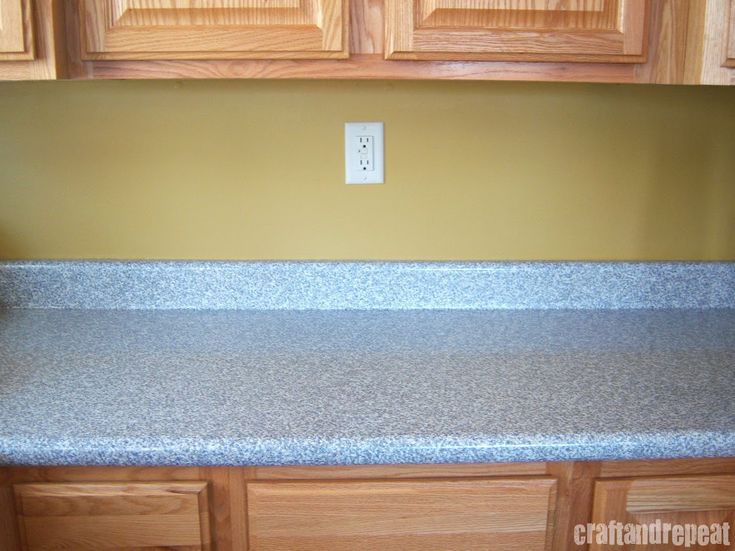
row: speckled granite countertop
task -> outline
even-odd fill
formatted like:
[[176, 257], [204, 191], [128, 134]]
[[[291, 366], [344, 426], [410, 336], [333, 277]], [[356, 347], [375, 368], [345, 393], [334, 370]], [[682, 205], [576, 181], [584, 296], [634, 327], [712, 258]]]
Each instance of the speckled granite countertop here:
[[0, 309], [0, 464], [55, 465], [240, 465], [426, 463], [735, 456], [735, 308], [558, 309], [242, 310], [31, 309], [15, 303], [14, 308]]

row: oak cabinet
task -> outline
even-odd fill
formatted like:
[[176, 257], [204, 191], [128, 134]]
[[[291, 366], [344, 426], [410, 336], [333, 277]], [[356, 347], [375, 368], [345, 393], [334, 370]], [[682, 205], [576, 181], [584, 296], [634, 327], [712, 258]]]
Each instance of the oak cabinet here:
[[735, 2], [729, 0], [415, 0], [0, 0], [0, 80], [79, 79], [198, 79], [202, 78], [495, 80], [683, 84], [735, 84]]
[[80, 0], [80, 20], [81, 57], [85, 60], [166, 60], [187, 59], [209, 60], [218, 59], [339, 58], [347, 56], [347, 0], [176, 0]]
[[725, 58], [725, 67], [735, 68], [735, 2], [731, 2], [729, 8], [729, 13], [726, 13], [727, 17], [727, 29], [728, 35], [727, 48]]
[[61, 14], [63, 10], [63, 4], [56, 0], [0, 0], [0, 80], [33, 80], [56, 79], [64, 75], [65, 56]]
[[386, 0], [386, 57], [390, 59], [459, 60], [507, 60], [641, 62], [646, 58], [646, 29], [649, 7], [648, 0], [560, 0], [553, 2], [544, 0]]
[[735, 458], [712, 459], [438, 465], [277, 466], [267, 467], [0, 467], [0, 551], [67, 549], [77, 551], [105, 550], [238, 551], [306, 551], [379, 550], [423, 551], [440, 550], [555, 551], [588, 550], [575, 542], [576, 527], [592, 522], [636, 522], [653, 517], [666, 522], [730, 522], [730, 540], [735, 539]]
[[[649, 525], [657, 522], [673, 524], [692, 524], [707, 525], [727, 523], [735, 528], [735, 474], [724, 475], [714, 475], [632, 478], [598, 481], [595, 486], [592, 522], [606, 524], [611, 521]], [[589, 551], [598, 551], [604, 549], [625, 549], [670, 551], [681, 549], [681, 545], [654, 543], [647, 545], [621, 547], [601, 545], [593, 542]], [[721, 545], [690, 546], [689, 549], [735, 549], [735, 542], [725, 548]]]
[[696, 84], [735, 85], [735, 0], [707, 0], [699, 2], [692, 2], [690, 9], [690, 20], [702, 23], [695, 25], [687, 37], [687, 57], [691, 59], [691, 70], [686, 82]]
[[73, 549], [77, 551], [116, 550], [140, 550], [152, 548], [164, 548], [173, 551], [190, 551], [210, 549], [211, 540], [208, 513], [207, 482], [146, 482], [142, 483], [43, 483], [14, 485], [14, 490], [21, 542], [23, 551], [39, 551], [51, 549]]
[[0, 60], [10, 61], [25, 60], [31, 60], [34, 56], [34, 46], [33, 27], [31, 20], [30, 0], [0, 0]]
[[493, 549], [499, 551], [544, 551], [550, 542], [554, 510], [556, 482], [552, 477], [484, 480], [316, 482], [257, 482], [248, 484], [247, 495], [250, 543], [250, 551], [353, 551], [379, 549], [386, 551], [434, 550], [459, 549], [466, 551]]

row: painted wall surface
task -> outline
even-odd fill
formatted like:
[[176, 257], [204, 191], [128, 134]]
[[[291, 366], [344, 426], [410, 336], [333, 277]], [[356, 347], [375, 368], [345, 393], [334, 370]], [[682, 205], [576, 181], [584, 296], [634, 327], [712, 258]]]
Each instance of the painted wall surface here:
[[[189, 81], [185, 82], [98, 82], [0, 83], [0, 258], [373, 259], [735, 259], [735, 88], [501, 83]], [[343, 122], [351, 120], [386, 121], [386, 185], [349, 187], [343, 183]]]

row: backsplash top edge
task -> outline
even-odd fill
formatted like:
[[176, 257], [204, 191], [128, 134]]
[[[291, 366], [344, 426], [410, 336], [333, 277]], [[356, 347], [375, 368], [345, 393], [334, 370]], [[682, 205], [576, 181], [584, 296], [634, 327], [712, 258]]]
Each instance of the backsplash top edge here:
[[377, 309], [396, 310], [419, 309], [604, 309], [735, 308], [735, 262], [685, 262], [491, 261], [453, 262], [425, 261], [137, 261], [62, 260], [58, 261], [0, 261], [0, 307], [13, 308], [124, 309], [285, 309], [302, 310]]

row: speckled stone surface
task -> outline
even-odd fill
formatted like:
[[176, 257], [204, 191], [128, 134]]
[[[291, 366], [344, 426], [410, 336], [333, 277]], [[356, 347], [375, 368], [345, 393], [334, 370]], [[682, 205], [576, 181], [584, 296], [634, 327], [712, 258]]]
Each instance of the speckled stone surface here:
[[0, 262], [0, 307], [17, 308], [181, 309], [292, 310], [317, 309], [569, 309], [652, 308], [735, 308], [735, 263], [677, 263], [477, 262], [473, 263], [401, 262]]
[[735, 309], [622, 310], [217, 311], [0, 309], [0, 463], [38, 465], [247, 465], [429, 463], [735, 456]]

